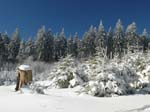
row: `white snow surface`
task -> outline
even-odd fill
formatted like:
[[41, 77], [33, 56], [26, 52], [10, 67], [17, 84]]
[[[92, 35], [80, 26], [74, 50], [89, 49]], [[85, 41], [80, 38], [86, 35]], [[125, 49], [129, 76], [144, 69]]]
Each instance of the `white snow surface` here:
[[21, 70], [31, 70], [31, 69], [30, 65], [20, 65], [18, 68]]
[[46, 95], [35, 94], [31, 93], [30, 92], [21, 94], [17, 92], [14, 92], [15, 85], [12, 86], [0, 86], [0, 111], [3, 112], [150, 112], [150, 95], [135, 95], [129, 96], [109, 97], [94, 97], [87, 95], [83, 94], [79, 94], [76, 92], [76, 88], [70, 89], [49, 89], [45, 90]]

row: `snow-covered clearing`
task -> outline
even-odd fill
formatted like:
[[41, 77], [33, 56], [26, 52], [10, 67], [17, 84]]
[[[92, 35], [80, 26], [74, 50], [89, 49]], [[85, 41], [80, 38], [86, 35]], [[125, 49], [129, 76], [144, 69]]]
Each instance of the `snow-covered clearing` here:
[[79, 94], [75, 92], [75, 89], [50, 89], [46, 91], [46, 95], [35, 94], [29, 93], [20, 94], [16, 92], [14, 92], [14, 86], [0, 86], [0, 110], [3, 112], [150, 112], [150, 95], [137, 95], [129, 96], [109, 97], [94, 97], [83, 94]]

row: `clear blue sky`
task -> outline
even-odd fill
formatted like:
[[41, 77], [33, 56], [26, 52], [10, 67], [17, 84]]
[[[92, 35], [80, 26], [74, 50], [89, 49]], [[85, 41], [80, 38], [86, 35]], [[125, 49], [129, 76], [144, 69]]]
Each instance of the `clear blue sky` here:
[[100, 20], [102, 19], [106, 29], [107, 30], [110, 25], [114, 28], [116, 22], [119, 17], [122, 21], [125, 27], [133, 21], [137, 23], [139, 32], [142, 32], [143, 28], [147, 28], [148, 32], [150, 28], [150, 0], [0, 0], [0, 31], [7, 31], [9, 35], [13, 35], [12, 34], [16, 27], [19, 27], [21, 30], [21, 35], [23, 38], [27, 38], [30, 36], [34, 37], [35, 35], [36, 37], [37, 30], [41, 27], [39, 26], [45, 25], [47, 29], [48, 28], [52, 28], [53, 33], [60, 32], [63, 26], [67, 35], [76, 33], [77, 31], [80, 36], [82, 36], [84, 32], [88, 30], [89, 26], [92, 25], [98, 26]]

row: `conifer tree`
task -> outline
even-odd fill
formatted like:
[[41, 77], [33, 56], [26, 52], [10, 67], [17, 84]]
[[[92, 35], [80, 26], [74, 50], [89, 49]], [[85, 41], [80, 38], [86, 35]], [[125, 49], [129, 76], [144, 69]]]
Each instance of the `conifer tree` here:
[[18, 28], [16, 28], [15, 33], [14, 31], [13, 37], [12, 37], [8, 46], [8, 50], [9, 54], [8, 59], [13, 62], [15, 62], [16, 58], [16, 55], [17, 57], [19, 50], [21, 37], [20, 39], [20, 32]]
[[122, 55], [124, 48], [124, 35], [123, 26], [121, 20], [119, 19], [116, 24], [114, 33], [114, 37], [113, 37], [114, 39], [113, 43], [114, 41], [114, 46], [113, 46], [115, 50], [115, 55], [119, 56], [120, 59], [122, 56]]

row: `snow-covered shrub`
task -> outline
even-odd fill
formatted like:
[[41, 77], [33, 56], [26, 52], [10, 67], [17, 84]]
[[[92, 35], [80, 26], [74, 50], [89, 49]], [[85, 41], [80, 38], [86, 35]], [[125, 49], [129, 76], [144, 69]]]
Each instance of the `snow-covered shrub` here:
[[73, 79], [73, 74], [71, 73], [66, 73], [68, 74], [63, 74], [63, 76], [59, 76], [57, 80], [57, 84], [55, 84], [59, 86], [57, 87], [64, 88], [68, 88], [69, 85], [71, 80]]
[[[108, 69], [104, 72], [99, 73], [95, 78], [95, 80], [93, 80], [97, 83], [94, 83], [94, 86], [90, 84], [92, 83], [90, 81], [87, 86], [88, 88], [87, 94], [88, 93], [92, 93], [92, 95], [97, 96], [111, 96], [115, 94], [120, 95], [131, 93], [132, 93], [132, 88], [131, 90], [130, 84], [133, 83], [136, 78], [135, 74], [131, 72], [132, 73], [127, 72], [129, 73], [124, 72], [127, 70], [118, 70], [118, 68], [112, 68], [111, 72], [110, 69], [110, 68]], [[93, 92], [93, 87], [94, 89], [94, 95]]]
[[12, 84], [16, 82], [16, 72], [14, 71], [0, 71], [0, 85], [8, 85]]
[[12, 84], [16, 82], [16, 68], [17, 64], [13, 63], [15, 64], [11, 63], [6, 63], [2, 65], [0, 69], [0, 85], [8, 85]]
[[105, 89], [103, 83], [99, 83], [98, 81], [89, 81], [88, 85], [85, 86], [85, 88], [88, 92], [88, 94], [95, 96], [104, 96], [105, 94]]
[[49, 75], [49, 80], [52, 80], [53, 82], [53, 86], [57, 87], [58, 88], [63, 88], [74, 87], [78, 85], [83, 83], [86, 79], [84, 74], [83, 76], [80, 72], [82, 71], [77, 71], [80, 69], [76, 66], [78, 66], [78, 62], [70, 56], [68, 56], [62, 60], [59, 62], [58, 62], [57, 66], [58, 64], [57, 68], [54, 69]]
[[[135, 66], [133, 64], [134, 61], [136, 61], [136, 59], [134, 60], [130, 60], [128, 57], [128, 61], [124, 60], [112, 59], [114, 60], [106, 60], [106, 61], [100, 57], [96, 56], [94, 60], [94, 63], [90, 60], [85, 63], [85, 70], [87, 73], [89, 81], [85, 87], [85, 89], [84, 91], [89, 94], [96, 96], [107, 96], [120, 95], [131, 94], [135, 93], [137, 88], [139, 88], [139, 76], [137, 75]], [[134, 59], [133, 56], [132, 58]], [[129, 64], [130, 63], [132, 64]]]
[[2, 65], [1, 64], [0, 71], [15, 71], [17, 66], [17, 63], [6, 63]]
[[44, 91], [44, 89], [48, 88], [43, 85], [38, 84], [40, 83], [32, 83], [30, 86], [30, 88], [33, 94], [34, 93], [41, 94], [45, 94]]

